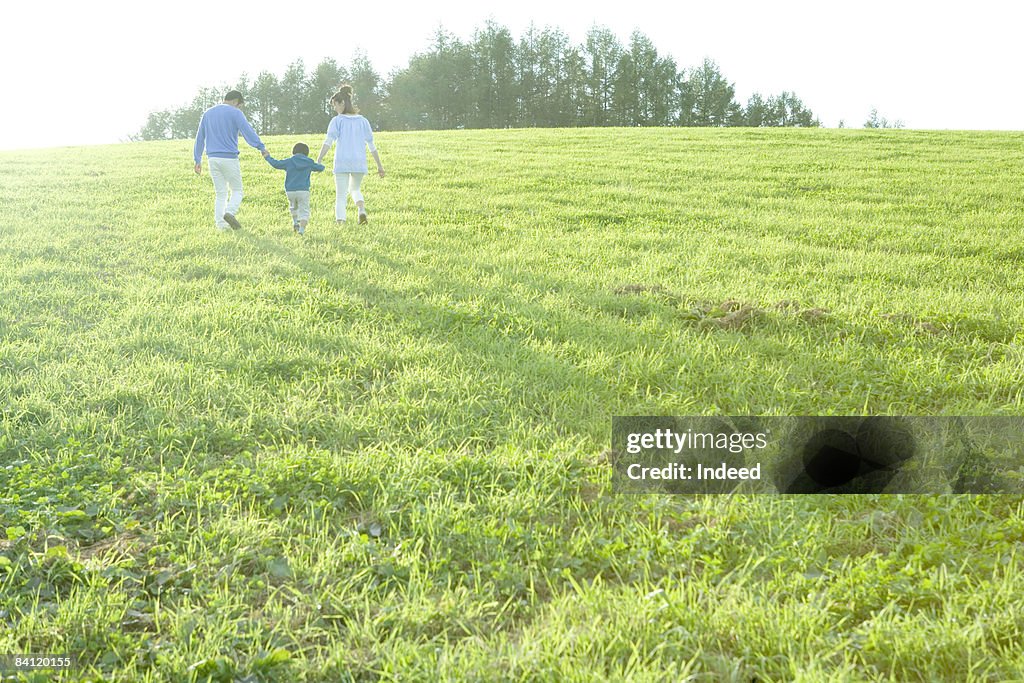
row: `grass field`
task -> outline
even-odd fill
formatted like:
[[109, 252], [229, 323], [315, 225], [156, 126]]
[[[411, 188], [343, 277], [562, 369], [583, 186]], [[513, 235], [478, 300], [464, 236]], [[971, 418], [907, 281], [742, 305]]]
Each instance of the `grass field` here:
[[[330, 173], [313, 177], [313, 217], [305, 239], [292, 234], [281, 173], [244, 147], [244, 230], [225, 234], [213, 229], [211, 179], [192, 174], [191, 140], [0, 154], [0, 653], [74, 654], [79, 665], [61, 681], [433, 681], [1024, 681], [1024, 503], [1019, 496], [623, 496], [612, 493], [607, 453], [612, 415], [1024, 415], [1024, 134], [853, 130], [586, 129], [380, 133], [376, 140], [389, 175], [363, 182], [371, 224], [335, 226]], [[319, 135], [268, 139], [270, 153], [283, 159], [297, 140], [318, 148]]]

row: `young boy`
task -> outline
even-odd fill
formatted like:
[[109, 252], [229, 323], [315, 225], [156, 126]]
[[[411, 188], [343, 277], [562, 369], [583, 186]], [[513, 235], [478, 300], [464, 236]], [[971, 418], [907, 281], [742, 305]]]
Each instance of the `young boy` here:
[[285, 192], [289, 202], [290, 211], [293, 221], [293, 228], [297, 234], [303, 235], [309, 220], [310, 212], [310, 176], [313, 171], [320, 172], [325, 170], [325, 166], [315, 162], [308, 157], [309, 149], [305, 143], [298, 143], [292, 148], [293, 156], [284, 160], [273, 159], [265, 149], [261, 151], [267, 162], [275, 168], [286, 170], [285, 185]]

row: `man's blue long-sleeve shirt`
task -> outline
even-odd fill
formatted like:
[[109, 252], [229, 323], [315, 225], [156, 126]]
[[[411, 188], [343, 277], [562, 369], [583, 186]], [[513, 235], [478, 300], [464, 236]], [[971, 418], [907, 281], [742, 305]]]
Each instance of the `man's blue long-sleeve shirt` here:
[[285, 170], [285, 191], [310, 191], [310, 176], [313, 171], [325, 171], [325, 166], [315, 162], [308, 156], [301, 154], [296, 154], [287, 159], [279, 160], [269, 157], [265, 157], [268, 163], [275, 168]]
[[265, 146], [240, 109], [223, 103], [210, 108], [203, 114], [196, 137], [194, 148], [194, 159], [196, 164], [201, 163], [204, 147], [208, 157], [223, 158], [239, 158], [238, 136], [239, 132], [250, 146], [262, 151]]

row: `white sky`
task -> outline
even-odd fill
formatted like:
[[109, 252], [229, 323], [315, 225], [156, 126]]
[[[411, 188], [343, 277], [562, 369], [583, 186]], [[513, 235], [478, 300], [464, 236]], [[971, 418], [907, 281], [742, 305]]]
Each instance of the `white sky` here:
[[981, 0], [971, 3], [860, 0], [840, 6], [818, 0], [702, 2], [664, 0], [633, 2], [522, 0], [494, 3], [454, 0], [382, 1], [224, 2], [194, 0], [154, 3], [119, 0], [40, 2], [7, 2], [2, 12], [6, 31], [0, 43], [0, 149], [119, 142], [143, 126], [148, 112], [187, 104], [200, 86], [218, 86], [266, 69], [280, 76], [290, 62], [302, 57], [308, 69], [327, 56], [346, 66], [359, 48], [383, 76], [406, 63], [412, 53], [426, 49], [439, 25], [465, 39], [489, 18], [509, 28], [517, 39], [529, 24], [558, 27], [577, 45], [594, 24], [610, 28], [624, 44], [635, 29], [647, 34], [661, 54], [671, 55], [680, 67], [697, 66], [706, 55], [716, 61], [725, 77], [735, 85], [740, 104], [754, 91], [767, 95], [793, 90], [826, 126], [861, 127], [873, 107], [889, 120], [901, 119], [908, 128], [1024, 130], [1024, 92], [1022, 88], [1024, 4], [1009, 0]]

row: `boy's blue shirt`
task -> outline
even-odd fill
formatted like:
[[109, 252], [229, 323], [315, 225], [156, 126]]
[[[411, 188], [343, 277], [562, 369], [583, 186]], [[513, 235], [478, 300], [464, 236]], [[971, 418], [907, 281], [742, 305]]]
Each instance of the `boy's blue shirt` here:
[[315, 162], [305, 154], [296, 154], [287, 159], [279, 160], [269, 156], [264, 158], [275, 168], [286, 170], [285, 185], [285, 191], [310, 191], [310, 176], [313, 171], [325, 171], [325, 166]]

